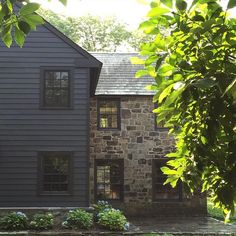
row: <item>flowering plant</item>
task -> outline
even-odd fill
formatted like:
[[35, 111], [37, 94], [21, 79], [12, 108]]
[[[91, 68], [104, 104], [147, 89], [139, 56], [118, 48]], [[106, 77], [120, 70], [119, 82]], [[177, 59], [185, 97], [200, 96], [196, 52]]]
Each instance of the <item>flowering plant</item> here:
[[37, 230], [42, 230], [51, 229], [53, 226], [54, 222], [53, 215], [50, 213], [46, 213], [48, 214], [38, 214], [34, 215], [33, 219], [30, 223], [30, 228]]
[[93, 223], [93, 214], [91, 213], [86, 212], [85, 210], [78, 209], [76, 210], [70, 210], [67, 215], [66, 220], [62, 223], [62, 227], [72, 229], [88, 229], [92, 227]]
[[4, 230], [23, 230], [27, 229], [28, 225], [28, 219], [26, 215], [22, 212], [12, 212], [5, 216], [0, 219], [0, 228]]
[[109, 230], [118, 231], [128, 230], [129, 228], [129, 224], [126, 218], [122, 212], [113, 208], [106, 210], [99, 213], [98, 216], [98, 224], [103, 227], [109, 229]]

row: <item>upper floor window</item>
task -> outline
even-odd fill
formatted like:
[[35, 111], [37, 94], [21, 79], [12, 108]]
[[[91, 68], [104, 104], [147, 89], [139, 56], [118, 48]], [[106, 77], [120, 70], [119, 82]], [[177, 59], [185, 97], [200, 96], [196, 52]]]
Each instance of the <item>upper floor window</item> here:
[[161, 159], [159, 159], [153, 160], [152, 166], [153, 164], [152, 172], [153, 170], [153, 201], [164, 201], [162, 200], [171, 201], [180, 201], [182, 198], [182, 184], [180, 183], [179, 182], [175, 188], [173, 188], [170, 184], [164, 185], [164, 184], [167, 178], [167, 176], [162, 173], [161, 168], [162, 167], [166, 164], [167, 160], [168, 159], [163, 158]]
[[98, 128], [101, 129], [119, 129], [120, 127], [120, 100], [111, 98], [112, 99], [107, 98], [105, 99], [99, 99], [98, 102]]
[[40, 158], [39, 175], [40, 176], [39, 183], [39, 189], [41, 194], [68, 194], [70, 193], [71, 183], [71, 172], [70, 168], [71, 164], [71, 153], [67, 152], [46, 152], [40, 154]]
[[98, 159], [96, 160], [95, 161], [95, 196], [96, 200], [118, 200], [122, 201], [123, 199], [123, 193], [124, 171], [124, 164], [122, 159], [110, 160], [104, 160]]
[[55, 108], [65, 108], [70, 107], [71, 103], [70, 94], [70, 86], [71, 74], [70, 70], [44, 70], [42, 74], [42, 92], [41, 96], [42, 96], [41, 102], [42, 107]]

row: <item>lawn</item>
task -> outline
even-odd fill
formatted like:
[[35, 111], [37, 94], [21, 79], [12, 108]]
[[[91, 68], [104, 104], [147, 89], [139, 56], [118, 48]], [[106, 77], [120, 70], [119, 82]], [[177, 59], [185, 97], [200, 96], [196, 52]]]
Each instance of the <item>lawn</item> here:
[[[208, 201], [208, 214], [212, 217], [220, 220], [224, 220], [224, 217], [222, 211], [220, 209], [216, 208], [213, 207], [213, 203], [209, 200]], [[231, 216], [230, 221], [230, 223], [236, 224], [236, 205], [235, 207], [235, 212], [233, 216]]]

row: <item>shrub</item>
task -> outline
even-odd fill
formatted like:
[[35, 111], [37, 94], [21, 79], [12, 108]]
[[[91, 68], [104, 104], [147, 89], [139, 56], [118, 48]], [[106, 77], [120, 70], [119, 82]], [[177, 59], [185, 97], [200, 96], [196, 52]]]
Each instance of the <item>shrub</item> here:
[[48, 214], [37, 214], [33, 216], [33, 220], [30, 223], [30, 228], [37, 230], [44, 230], [51, 229], [53, 227], [54, 221], [53, 215], [50, 213], [46, 213]]
[[4, 230], [23, 230], [27, 229], [28, 225], [28, 219], [27, 217], [24, 213], [20, 212], [12, 212], [5, 216], [0, 219], [0, 228]]
[[93, 205], [95, 217], [96, 222], [98, 219], [98, 214], [104, 211], [107, 211], [113, 208], [112, 207], [107, 201], [98, 201], [97, 204], [95, 204]]
[[66, 228], [81, 229], [89, 229], [93, 224], [93, 214], [91, 213], [86, 212], [85, 210], [78, 209], [76, 210], [72, 210], [68, 212], [66, 220], [62, 223], [62, 226]]
[[109, 230], [118, 231], [128, 230], [129, 228], [129, 224], [126, 218], [120, 210], [118, 210], [111, 208], [113, 209], [108, 209], [103, 211], [98, 214], [98, 224], [103, 227], [109, 229]]

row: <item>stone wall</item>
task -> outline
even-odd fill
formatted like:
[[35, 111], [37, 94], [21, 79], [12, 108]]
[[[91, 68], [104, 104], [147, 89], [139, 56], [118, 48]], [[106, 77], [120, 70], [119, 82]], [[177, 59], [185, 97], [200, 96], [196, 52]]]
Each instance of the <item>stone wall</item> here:
[[97, 130], [97, 97], [91, 98], [90, 119], [91, 127], [90, 150], [90, 192], [91, 202], [94, 202], [94, 159], [124, 159], [124, 201], [122, 205], [126, 212], [132, 214], [150, 214], [153, 212], [157, 214], [169, 213], [172, 214], [187, 214], [188, 212], [193, 215], [194, 213], [199, 214], [205, 214], [205, 197], [201, 196], [189, 197], [185, 194], [182, 202], [169, 202], [152, 203], [152, 160], [158, 158], [162, 158], [173, 149], [174, 139], [169, 135], [167, 130], [163, 129], [159, 129], [155, 130], [155, 117], [152, 111], [154, 108], [152, 101], [152, 97], [148, 96], [121, 96], [121, 130], [113, 131]]

